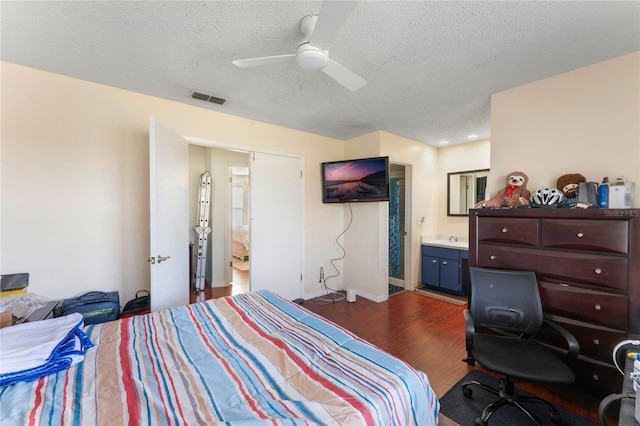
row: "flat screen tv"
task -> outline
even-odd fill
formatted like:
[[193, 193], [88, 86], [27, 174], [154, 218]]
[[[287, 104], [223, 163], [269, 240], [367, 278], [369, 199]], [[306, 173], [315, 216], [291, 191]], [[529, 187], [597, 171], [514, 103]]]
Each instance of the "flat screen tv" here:
[[388, 157], [377, 157], [373, 158], [357, 159], [322, 163], [321, 167], [322, 173], [322, 183], [323, 203], [329, 203], [369, 202], [376, 201], [389, 201], [389, 164]]

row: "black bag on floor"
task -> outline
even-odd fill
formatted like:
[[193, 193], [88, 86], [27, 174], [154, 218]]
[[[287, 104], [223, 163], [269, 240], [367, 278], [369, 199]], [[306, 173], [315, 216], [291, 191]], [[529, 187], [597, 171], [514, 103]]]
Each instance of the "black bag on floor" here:
[[150, 295], [149, 291], [145, 290], [140, 290], [136, 293], [136, 297], [128, 302], [124, 307], [122, 311], [122, 318], [126, 317], [143, 314], [150, 312]]
[[97, 291], [92, 291], [77, 297], [63, 300], [61, 311], [61, 315], [68, 315], [75, 312], [80, 313], [84, 316], [84, 325], [101, 323], [116, 320], [120, 317], [119, 295], [118, 291], [107, 292]]

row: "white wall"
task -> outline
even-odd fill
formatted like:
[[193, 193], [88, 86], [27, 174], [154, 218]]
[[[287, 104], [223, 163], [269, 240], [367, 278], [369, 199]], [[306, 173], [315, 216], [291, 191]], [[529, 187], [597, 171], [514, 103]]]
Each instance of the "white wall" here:
[[[415, 141], [382, 131], [365, 135], [345, 141], [344, 158], [362, 158], [380, 156], [388, 156], [391, 162], [403, 164], [410, 170], [410, 178], [407, 187], [411, 223], [407, 224], [408, 242], [405, 255], [409, 258], [409, 272], [406, 280], [414, 287], [418, 284], [420, 268], [420, 237], [423, 232], [435, 232], [437, 224], [436, 216], [437, 160], [437, 149]], [[354, 221], [345, 237], [345, 247], [347, 254], [344, 264], [345, 276], [344, 281], [345, 286], [356, 288], [358, 294], [376, 301], [386, 300], [388, 296], [388, 203], [352, 203]], [[349, 216], [348, 206], [344, 206], [345, 216], [345, 224]], [[417, 224], [418, 217], [426, 217], [425, 224]]]
[[[357, 289], [357, 294], [373, 300], [384, 300], [388, 294], [388, 224], [383, 217], [384, 209], [389, 205], [384, 202], [366, 202], [364, 203], [351, 203], [353, 218], [352, 224], [344, 237], [344, 246], [347, 254], [344, 263], [344, 286]], [[344, 158], [347, 159], [376, 157], [380, 155], [379, 133], [375, 132], [346, 141], [344, 145]], [[344, 210], [344, 223], [347, 227], [350, 213], [348, 205], [340, 205]]]
[[[490, 168], [490, 159], [492, 144], [489, 139], [479, 141], [439, 148], [437, 160], [437, 198], [435, 203], [438, 207], [437, 214], [437, 233], [431, 235], [451, 235], [464, 237], [468, 237], [468, 217], [461, 217], [447, 216], [447, 174], [453, 172], [486, 169]], [[490, 187], [486, 188], [490, 193], [495, 191]], [[494, 175], [492, 169], [489, 176]]]
[[[488, 184], [495, 189], [504, 185], [504, 178], [510, 171], [521, 170], [530, 177], [529, 189], [555, 185], [558, 177], [568, 173], [581, 173], [589, 181], [600, 182], [605, 175], [611, 180], [620, 175], [625, 175], [636, 182], [636, 189], [640, 183], [640, 51], [495, 94], [491, 98], [491, 126], [492, 130], [491, 147], [491, 175]], [[637, 188], [635, 207], [640, 206]]]
[[1, 166], [2, 182], [1, 195], [2, 223], [0, 271], [4, 273], [30, 272], [30, 292], [54, 299], [66, 297], [88, 290], [121, 290], [121, 301], [126, 302], [140, 289], [148, 289], [149, 283], [149, 202], [148, 129], [149, 115], [142, 107], [139, 114], [127, 114], [124, 110], [139, 108], [140, 104], [128, 105], [126, 98], [116, 102], [113, 89], [55, 76], [27, 68], [2, 63], [1, 99], [2, 109], [1, 145], [3, 154]]
[[149, 207], [148, 122], [151, 115], [183, 135], [245, 147], [304, 155], [306, 175], [304, 182], [305, 198], [305, 295], [318, 290], [318, 266], [334, 248], [333, 238], [343, 229], [343, 212], [321, 203], [320, 162], [343, 158], [343, 141], [249, 120], [217, 112], [2, 62], [1, 67], [1, 197], [0, 273], [30, 272], [31, 277], [30, 291], [56, 300], [89, 290], [118, 290], [122, 301], [131, 299], [137, 290], [149, 286]]

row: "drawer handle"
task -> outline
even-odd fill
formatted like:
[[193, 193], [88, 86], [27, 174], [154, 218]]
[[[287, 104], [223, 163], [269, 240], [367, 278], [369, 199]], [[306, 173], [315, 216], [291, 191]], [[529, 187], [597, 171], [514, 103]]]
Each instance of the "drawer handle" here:
[[502, 230], [503, 233], [507, 233], [509, 229], [507, 227], [503, 227]]
[[496, 256], [495, 255], [491, 255], [490, 258], [491, 260], [495, 260], [496, 258]]
[[599, 380], [599, 376], [597, 374], [593, 374], [592, 377], [594, 381], [598, 381]]
[[580, 232], [579, 232], [575, 235], [579, 238], [583, 238], [584, 237], [584, 233]]
[[599, 345], [600, 343], [598, 339], [594, 339], [593, 342], [595, 345]]
[[600, 268], [596, 268], [594, 271], [595, 273], [599, 275], [602, 274], [602, 269]]
[[433, 259], [432, 262], [433, 263], [437, 263], [437, 260]]
[[447, 265], [449, 263], [447, 261], [443, 261], [442, 263], [443, 265]]
[[601, 305], [595, 305], [594, 308], [596, 311], [600, 311], [601, 309]]

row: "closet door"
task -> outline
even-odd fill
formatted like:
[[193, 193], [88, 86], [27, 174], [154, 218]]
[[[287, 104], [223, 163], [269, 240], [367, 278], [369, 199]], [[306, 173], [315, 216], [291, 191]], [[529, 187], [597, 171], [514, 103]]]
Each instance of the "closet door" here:
[[250, 210], [251, 214], [250, 227], [250, 260], [251, 264], [250, 285], [252, 291], [263, 289], [270, 290], [291, 301], [303, 296], [302, 273], [302, 230], [303, 226], [302, 195], [302, 159], [298, 158], [256, 152], [251, 154], [250, 169]]

